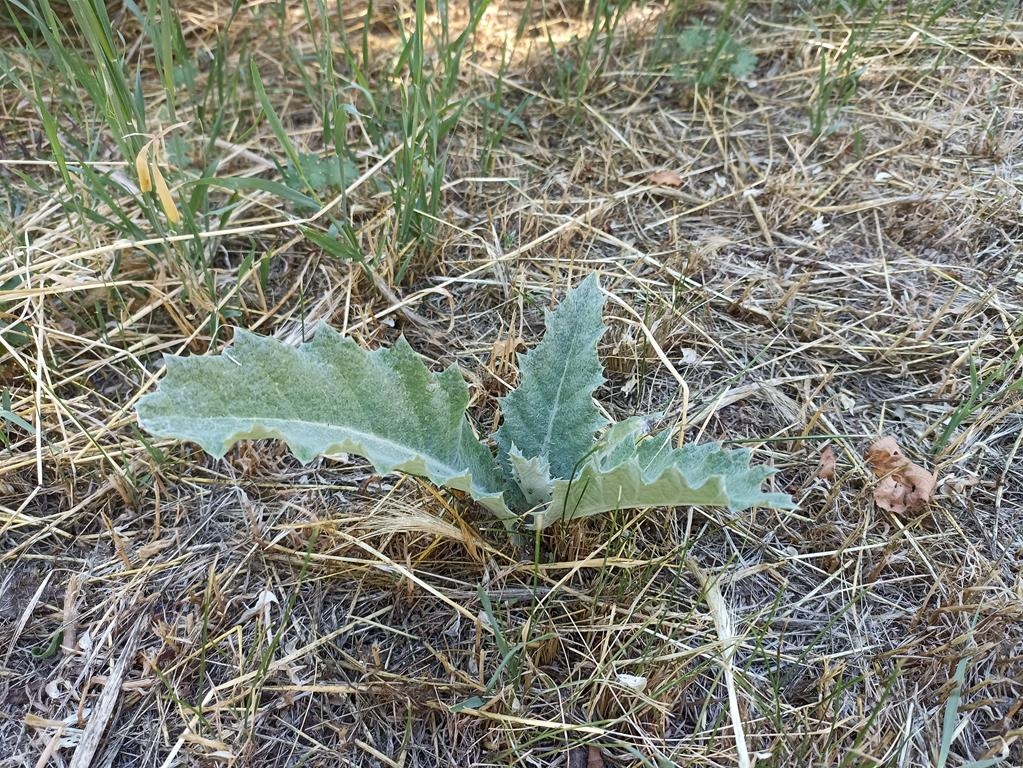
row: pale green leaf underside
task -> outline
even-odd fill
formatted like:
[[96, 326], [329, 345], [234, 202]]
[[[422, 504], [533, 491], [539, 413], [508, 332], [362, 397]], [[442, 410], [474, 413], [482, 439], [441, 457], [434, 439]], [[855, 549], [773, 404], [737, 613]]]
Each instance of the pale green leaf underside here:
[[487, 448], [478, 441], [465, 415], [469, 391], [455, 365], [438, 374], [430, 372], [402, 337], [393, 348], [368, 351], [324, 325], [310, 342], [295, 348], [239, 329], [229, 355], [166, 359], [167, 374], [158, 391], [139, 400], [138, 411], [141, 425], [154, 435], [194, 441], [212, 455], [220, 457], [238, 440], [271, 437], [285, 440], [298, 459], [305, 463], [320, 455], [349, 451], [366, 457], [381, 474], [399, 471], [427, 478], [438, 485], [465, 491], [506, 520], [510, 514], [503, 500], [496, 462]]
[[762, 482], [774, 472], [768, 467], [749, 467], [750, 452], [744, 449], [726, 450], [716, 443], [672, 449], [669, 430], [644, 438], [646, 419], [634, 418], [614, 425], [607, 431], [574, 480], [554, 480], [552, 504], [545, 510], [535, 515], [535, 526], [542, 527], [556, 521], [580, 518], [619, 509], [685, 505], [725, 506], [734, 512], [756, 506], [792, 508], [793, 504], [788, 495], [761, 491]]
[[514, 443], [524, 457], [546, 459], [553, 477], [570, 477], [579, 462], [594, 446], [594, 433], [606, 423], [593, 402], [592, 395], [604, 380], [596, 346], [605, 329], [602, 319], [604, 300], [594, 273], [564, 297], [554, 312], [546, 311], [547, 333], [533, 350], [520, 356], [520, 385], [500, 402], [504, 422], [494, 437], [502, 452], [502, 464], [507, 467], [506, 456]]
[[549, 463], [545, 458], [536, 457], [527, 459], [522, 454], [513, 444], [508, 456], [512, 477], [522, 495], [525, 504], [530, 509], [547, 504], [551, 501], [552, 485]]

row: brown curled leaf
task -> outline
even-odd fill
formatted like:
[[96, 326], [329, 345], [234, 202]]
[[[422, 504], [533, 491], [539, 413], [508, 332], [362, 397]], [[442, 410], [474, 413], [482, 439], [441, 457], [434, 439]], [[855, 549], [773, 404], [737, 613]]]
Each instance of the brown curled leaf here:
[[924, 506], [929, 502], [936, 483], [934, 475], [919, 465], [912, 462], [905, 456], [895, 439], [889, 436], [885, 436], [876, 441], [868, 450], [867, 457], [875, 474], [881, 479], [874, 490], [875, 502], [883, 509], [898, 514], [914, 511]]
[[837, 458], [835, 453], [831, 446], [826, 446], [820, 453], [819, 461], [815, 476], [822, 479], [827, 480], [833, 479], [836, 471]]
[[649, 175], [648, 180], [651, 184], [670, 187], [680, 187], [683, 183], [683, 177], [677, 171], [664, 169], [654, 172]]

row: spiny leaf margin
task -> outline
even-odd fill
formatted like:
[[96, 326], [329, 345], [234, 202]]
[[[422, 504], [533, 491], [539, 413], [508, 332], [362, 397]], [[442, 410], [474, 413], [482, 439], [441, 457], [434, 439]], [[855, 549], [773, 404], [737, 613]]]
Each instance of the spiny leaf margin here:
[[440, 373], [431, 373], [402, 336], [393, 347], [367, 351], [327, 326], [321, 325], [310, 342], [295, 347], [239, 329], [230, 352], [216, 356], [166, 357], [167, 374], [157, 391], [140, 398], [137, 409], [141, 426], [156, 436], [194, 441], [216, 458], [240, 440], [272, 437], [284, 440], [303, 464], [325, 454], [349, 452], [366, 457], [381, 474], [398, 471], [427, 478], [437, 485], [465, 491], [506, 521], [512, 516], [503, 499], [497, 465], [489, 450], [477, 439], [465, 414], [470, 394], [459, 370], [454, 364]]
[[594, 446], [596, 431], [607, 423], [593, 403], [592, 395], [603, 382], [603, 371], [597, 352], [597, 343], [606, 330], [602, 317], [604, 302], [597, 277], [594, 272], [567, 294], [554, 311], [545, 310], [546, 332], [542, 340], [530, 351], [519, 356], [520, 380], [518, 387], [501, 399], [502, 425], [494, 436], [501, 452], [501, 463], [507, 470], [507, 455], [514, 444], [523, 457], [547, 460], [552, 477], [569, 478], [579, 462]]
[[[168, 372], [158, 391], [142, 398], [137, 406], [141, 426], [156, 436], [192, 440], [219, 458], [238, 440], [266, 437], [283, 438], [303, 463], [323, 454], [350, 452], [366, 457], [382, 475], [396, 471], [425, 477], [436, 484], [466, 492], [497, 515], [517, 541], [520, 521], [533, 528], [619, 509], [693, 504], [726, 506], [734, 512], [754, 506], [793, 507], [788, 495], [762, 492], [761, 484], [774, 470], [749, 466], [749, 450], [726, 450], [717, 444], [672, 448], [669, 430], [650, 437], [647, 429], [658, 414], [611, 424], [597, 441], [595, 431], [605, 423], [591, 397], [603, 377], [595, 345], [605, 330], [602, 320], [603, 299], [594, 275], [566, 296], [557, 311], [546, 313], [552, 344], [523, 357], [523, 366], [531, 366], [525, 396], [504, 398], [514, 415], [498, 433], [498, 459], [477, 439], [466, 416], [468, 389], [456, 365], [432, 374], [402, 336], [394, 346], [369, 352], [324, 325], [310, 342], [296, 348], [239, 329], [231, 353], [202, 357], [166, 357]], [[526, 439], [543, 436], [534, 453], [521, 450], [508, 434], [521, 428]], [[564, 398], [539, 378], [552, 371], [557, 376]], [[549, 420], [538, 425], [529, 423], [530, 409]], [[582, 432], [568, 436], [554, 428], [558, 425]]]
[[725, 449], [718, 442], [672, 448], [670, 429], [646, 437], [646, 426], [652, 417], [633, 417], [609, 427], [594, 451], [571, 480], [554, 480], [551, 503], [546, 509], [534, 511], [534, 526], [542, 528], [554, 522], [571, 520], [620, 509], [692, 505], [723, 506], [734, 512], [759, 506], [790, 510], [795, 505], [787, 494], [763, 492], [761, 486], [775, 471], [770, 467], [749, 467], [751, 452], [746, 449]]

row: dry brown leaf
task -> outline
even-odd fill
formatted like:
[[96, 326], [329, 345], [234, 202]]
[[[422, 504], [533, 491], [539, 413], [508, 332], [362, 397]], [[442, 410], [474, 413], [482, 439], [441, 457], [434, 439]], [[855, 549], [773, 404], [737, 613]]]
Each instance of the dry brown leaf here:
[[904, 456], [895, 439], [889, 436], [883, 436], [872, 444], [867, 453], [867, 458], [871, 465], [874, 472], [880, 476], [897, 471], [910, 461]]
[[505, 361], [506, 360], [514, 360], [516, 354], [519, 349], [524, 347], [524, 341], [521, 337], [512, 335], [504, 338], [500, 338], [494, 342], [491, 355], [492, 359]]
[[587, 762], [586, 764], [587, 768], [604, 768], [605, 763], [600, 749], [591, 745], [588, 748]]
[[684, 181], [683, 177], [676, 171], [670, 170], [660, 170], [653, 173], [648, 177], [648, 181], [652, 184], [661, 186], [678, 187], [682, 185]]
[[831, 446], [826, 446], [821, 452], [817, 469], [815, 475], [819, 478], [829, 480], [834, 477], [836, 470], [837, 458], [835, 453]]
[[169, 547], [176, 543], [176, 537], [171, 537], [148, 542], [140, 547], [136, 553], [140, 561], [145, 562]]
[[913, 511], [929, 503], [936, 481], [934, 475], [919, 465], [912, 462], [904, 455], [895, 439], [888, 435], [877, 440], [868, 451], [867, 458], [875, 474], [881, 478], [874, 491], [875, 502], [883, 509], [898, 514]]

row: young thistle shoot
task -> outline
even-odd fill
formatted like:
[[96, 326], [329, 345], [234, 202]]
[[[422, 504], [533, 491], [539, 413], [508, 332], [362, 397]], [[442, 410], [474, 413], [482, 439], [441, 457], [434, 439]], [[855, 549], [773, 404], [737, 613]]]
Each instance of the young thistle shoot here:
[[546, 311], [546, 335], [533, 350], [520, 356], [520, 385], [501, 400], [503, 423], [494, 436], [496, 454], [477, 438], [466, 414], [469, 391], [456, 365], [432, 373], [402, 336], [393, 348], [367, 351], [324, 324], [310, 342], [294, 347], [238, 329], [230, 356], [166, 357], [167, 373], [158, 390], [142, 398], [137, 406], [140, 425], [154, 436], [190, 440], [218, 458], [241, 439], [282, 438], [303, 464], [318, 456], [347, 452], [365, 457], [381, 475], [398, 472], [426, 478], [436, 485], [465, 492], [497, 516], [510, 532], [622, 509], [695, 504], [725, 506], [734, 512], [756, 506], [793, 507], [788, 495], [761, 491], [773, 469], [749, 466], [749, 450], [726, 450], [717, 443], [674, 448], [670, 430], [648, 435], [649, 415], [607, 424], [591, 398], [604, 379], [596, 347], [605, 330], [602, 318], [604, 299], [595, 274], [569, 292], [555, 311]]

